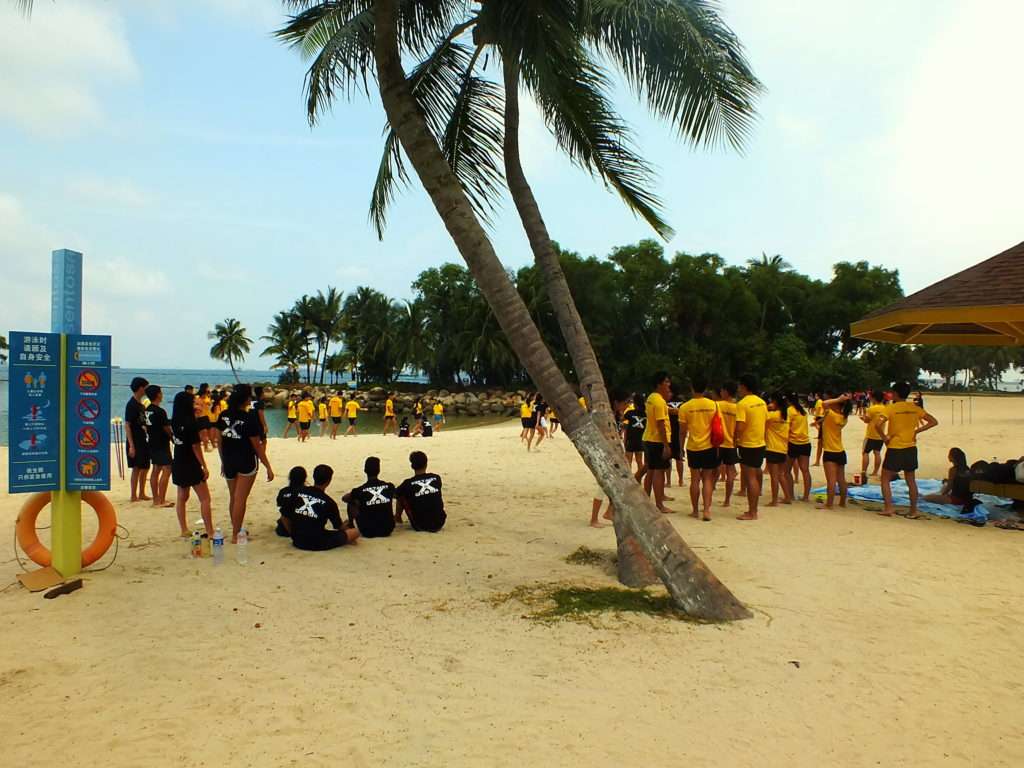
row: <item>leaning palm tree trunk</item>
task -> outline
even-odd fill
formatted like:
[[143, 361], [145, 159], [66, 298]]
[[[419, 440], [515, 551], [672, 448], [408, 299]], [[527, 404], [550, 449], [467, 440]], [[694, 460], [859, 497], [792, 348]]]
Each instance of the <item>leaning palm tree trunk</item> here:
[[[593, 417], [608, 441], [618, 446], [617, 431], [607, 389], [597, 357], [576, 306], [538, 204], [522, 168], [519, 141], [519, 125], [520, 119], [518, 95], [519, 77], [518, 64], [508, 57], [503, 63], [505, 94], [503, 157], [507, 184], [532, 250], [582, 389], [590, 404]], [[630, 586], [639, 586], [655, 582], [655, 573], [620, 515], [614, 519], [618, 549], [618, 575], [621, 582]]]
[[651, 561], [676, 603], [691, 616], [711, 620], [731, 620], [750, 617], [750, 613], [725, 587], [656, 510], [626, 468], [620, 451], [608, 442], [594, 420], [586, 415], [543, 341], [525, 305], [499, 261], [465, 193], [428, 128], [403, 71], [398, 45], [396, 0], [375, 1], [374, 54], [381, 97], [389, 121], [420, 180], [521, 362], [563, 419], [567, 433]]

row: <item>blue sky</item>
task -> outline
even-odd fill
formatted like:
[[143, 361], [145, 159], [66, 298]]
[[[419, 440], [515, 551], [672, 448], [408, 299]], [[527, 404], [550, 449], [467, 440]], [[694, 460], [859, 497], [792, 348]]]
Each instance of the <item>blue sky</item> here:
[[[85, 329], [115, 335], [115, 362], [124, 366], [209, 367], [207, 332], [217, 320], [234, 315], [257, 337], [275, 313], [303, 294], [334, 284], [345, 292], [366, 284], [403, 298], [419, 270], [459, 258], [422, 191], [414, 186], [399, 199], [384, 242], [378, 242], [366, 218], [367, 200], [379, 157], [382, 110], [364, 99], [342, 104], [313, 130], [306, 124], [302, 95], [303, 61], [269, 37], [282, 18], [273, 0], [38, 0], [30, 22], [3, 0], [0, 7], [0, 259], [5, 299], [0, 305], [0, 330], [47, 328], [49, 252], [67, 246], [87, 255]], [[866, 259], [900, 269], [906, 291], [914, 290], [1023, 240], [1020, 185], [1024, 164], [1019, 135], [1024, 109], [1019, 93], [1018, 31], [1024, 27], [1024, 4], [1014, 0], [902, 0], [866, 13], [840, 2], [723, 0], [723, 13], [745, 44], [753, 67], [767, 87], [745, 155], [690, 150], [622, 94], [622, 111], [634, 123], [643, 152], [660, 170], [659, 189], [676, 236], [666, 249], [719, 252], [731, 263], [778, 252], [800, 270], [825, 278], [836, 261]], [[583, 254], [598, 254], [652, 234], [612, 196], [560, 157], [534, 111], [526, 110], [523, 135], [525, 164], [555, 238]], [[505, 205], [492, 232], [499, 255], [510, 268], [526, 264], [530, 255], [510, 203]], [[254, 355], [247, 367], [265, 367]]]

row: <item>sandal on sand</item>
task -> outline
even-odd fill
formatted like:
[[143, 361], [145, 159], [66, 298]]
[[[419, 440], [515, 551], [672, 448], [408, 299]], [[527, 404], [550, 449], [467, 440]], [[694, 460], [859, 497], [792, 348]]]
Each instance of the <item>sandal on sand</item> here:
[[924, 514], [920, 513], [916, 513], [914, 514], [907, 514], [903, 515], [906, 519], [911, 520], [926, 520], [928, 519]]

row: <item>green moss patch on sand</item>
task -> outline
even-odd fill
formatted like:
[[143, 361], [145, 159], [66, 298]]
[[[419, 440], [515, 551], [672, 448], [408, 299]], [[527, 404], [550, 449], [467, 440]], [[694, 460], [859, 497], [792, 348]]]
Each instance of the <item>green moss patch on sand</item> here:
[[503, 594], [494, 596], [489, 602], [495, 606], [515, 601], [526, 606], [530, 610], [522, 617], [546, 623], [564, 620], [588, 623], [596, 628], [595, 619], [608, 615], [620, 617], [626, 614], [644, 614], [660, 618], [693, 622], [689, 617], [675, 607], [667, 594], [638, 589], [628, 589], [616, 587], [594, 587], [555, 583], [551, 584], [525, 585]]
[[614, 565], [617, 557], [614, 551], [601, 551], [592, 549], [586, 546], [581, 546], [564, 558], [567, 563], [575, 565], [585, 565], [603, 567], [610, 565]]

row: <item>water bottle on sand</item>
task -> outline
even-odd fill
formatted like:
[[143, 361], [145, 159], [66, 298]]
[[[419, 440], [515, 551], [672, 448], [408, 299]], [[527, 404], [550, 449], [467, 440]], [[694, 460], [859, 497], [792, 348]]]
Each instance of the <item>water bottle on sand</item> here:
[[248, 538], [246, 529], [242, 528], [239, 532], [237, 537], [236, 552], [236, 556], [237, 562], [241, 565], [246, 565], [248, 561], [248, 556], [247, 552], [248, 544]]
[[215, 531], [212, 542], [213, 562], [215, 566], [224, 563], [224, 536], [222, 530], [218, 527]]

